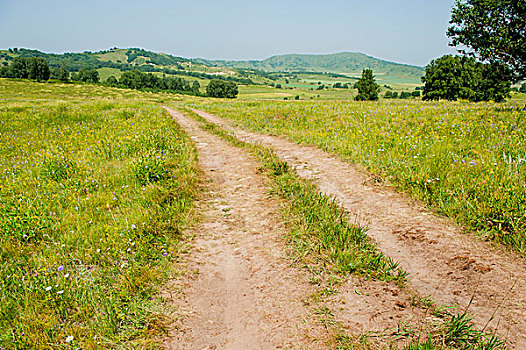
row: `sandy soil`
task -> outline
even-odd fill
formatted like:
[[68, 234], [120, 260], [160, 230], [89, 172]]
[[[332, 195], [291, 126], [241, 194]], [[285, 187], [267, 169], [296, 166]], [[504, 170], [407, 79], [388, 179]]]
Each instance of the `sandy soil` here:
[[[420, 203], [387, 187], [369, 185], [368, 175], [336, 157], [314, 147], [301, 146], [283, 138], [253, 133], [234, 127], [217, 116], [197, 111], [202, 116], [232, 132], [241, 140], [272, 147], [278, 156], [296, 168], [299, 175], [313, 180], [324, 193], [334, 197], [354, 216], [353, 220], [370, 228], [368, 234], [377, 242], [380, 249], [399, 262], [404, 270], [410, 273], [409, 279], [411, 288], [423, 295], [429, 295], [440, 304], [456, 306], [460, 312], [468, 308], [479, 328], [493, 329], [498, 328], [499, 335], [507, 340], [511, 349], [526, 349], [526, 262], [513, 254], [481, 241], [471, 234], [463, 234], [462, 229], [447, 219], [435, 215]], [[409, 297], [396, 288], [376, 283], [362, 283], [351, 277], [332, 306], [337, 310], [336, 318], [350, 329], [362, 331], [395, 324], [397, 320], [414, 317], [407, 302]]]

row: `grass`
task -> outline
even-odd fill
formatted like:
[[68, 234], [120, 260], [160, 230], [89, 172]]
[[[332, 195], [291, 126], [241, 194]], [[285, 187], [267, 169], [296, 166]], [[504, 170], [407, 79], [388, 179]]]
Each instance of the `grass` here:
[[315, 145], [329, 152], [337, 154], [351, 163], [361, 164], [384, 180], [422, 200], [443, 214], [476, 231], [485, 239], [505, 244], [512, 249], [524, 254], [526, 250], [526, 163], [526, 113], [520, 109], [525, 101], [517, 100], [506, 104], [449, 102], [385, 101], [370, 103], [331, 101], [314, 101], [274, 102], [252, 101], [228, 103], [210, 103], [198, 106], [233, 121], [238, 125], [253, 131], [288, 136], [291, 140], [304, 144]]
[[66, 349], [156, 348], [166, 326], [169, 310], [157, 293], [171, 273], [181, 246], [181, 231], [188, 223], [195, 194], [198, 175], [195, 150], [187, 137], [164, 110], [148, 101], [149, 94], [142, 94], [144, 102], [127, 96], [141, 97], [136, 92], [113, 90], [91, 85], [38, 84], [0, 79], [2, 94], [0, 108], [0, 230], [0, 348], [13, 349], [55, 348]]

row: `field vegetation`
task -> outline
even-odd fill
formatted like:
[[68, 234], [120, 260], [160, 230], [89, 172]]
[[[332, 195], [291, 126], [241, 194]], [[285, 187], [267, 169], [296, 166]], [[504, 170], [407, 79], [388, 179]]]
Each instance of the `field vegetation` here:
[[522, 101], [513, 101], [506, 104], [450, 102], [386, 101], [379, 102], [305, 101], [261, 102], [251, 101], [232, 103], [209, 103], [203, 108], [231, 120], [240, 126], [254, 131], [287, 136], [296, 142], [313, 145], [338, 155], [352, 163], [361, 164], [380, 179], [410, 193], [433, 207], [438, 211], [477, 231], [482, 238], [505, 244], [511, 248], [524, 254], [526, 250], [526, 143], [526, 120]]
[[162, 108], [150, 102], [151, 94], [105, 88], [93, 85], [40, 84], [1, 79], [2, 95], [0, 103], [0, 257], [0, 347], [8, 349], [63, 348], [152, 348], [165, 327], [169, 310], [158, 296], [159, 287], [173, 272], [173, 263], [181, 247], [181, 231], [189, 222], [198, 176], [195, 151], [190, 141]]

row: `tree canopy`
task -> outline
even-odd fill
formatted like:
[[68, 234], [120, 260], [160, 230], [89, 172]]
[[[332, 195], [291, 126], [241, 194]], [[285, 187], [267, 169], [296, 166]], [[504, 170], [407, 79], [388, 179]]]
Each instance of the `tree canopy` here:
[[215, 79], [210, 81], [210, 82], [206, 88], [207, 95], [211, 97], [224, 98], [235, 98], [238, 93], [238, 88], [236, 84], [232, 82], [229, 82]]
[[453, 101], [460, 99], [466, 99], [475, 102], [493, 100], [497, 102], [501, 102], [509, 95], [511, 84], [506, 78], [510, 73], [508, 67], [498, 63], [486, 64], [478, 62], [473, 58], [464, 56], [458, 56], [446, 55], [432, 61], [426, 67], [424, 76], [421, 80], [425, 83], [423, 93], [423, 100], [434, 100], [445, 99]]
[[3, 68], [0, 72], [2, 77], [12, 78], [29, 79], [40, 81], [47, 81], [50, 77], [50, 69], [48, 63], [45, 59], [37, 57], [26, 58], [24, 57], [15, 57], [10, 63], [8, 67]]
[[450, 46], [463, 46], [467, 48], [458, 51], [493, 63], [498, 62], [509, 67], [511, 75], [509, 79], [516, 82], [526, 79], [526, 2], [522, 0], [456, 0], [456, 4], [452, 11], [450, 25], [447, 34], [452, 40]]

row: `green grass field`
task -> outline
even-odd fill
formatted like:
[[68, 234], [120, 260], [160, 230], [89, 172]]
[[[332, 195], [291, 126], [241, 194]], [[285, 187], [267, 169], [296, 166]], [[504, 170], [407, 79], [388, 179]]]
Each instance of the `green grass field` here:
[[43, 84], [0, 79], [0, 139], [2, 146], [0, 154], [0, 348], [11, 349], [59, 348], [66, 349], [150, 348], [155, 346], [166, 324], [168, 310], [158, 294], [159, 288], [173, 272], [173, 261], [177, 259], [182, 229], [187, 225], [196, 191], [197, 171], [195, 150], [187, 137], [159, 105], [149, 102], [150, 94], [101, 87], [93, 85]]
[[200, 107], [234, 121], [238, 125], [254, 131], [287, 136], [296, 142], [313, 145], [339, 155], [351, 163], [361, 164], [388, 182], [422, 200], [440, 212], [475, 230], [486, 239], [506, 244], [511, 248], [522, 253], [526, 252], [526, 114], [521, 109], [525, 101], [517, 94], [515, 100], [504, 104], [483, 103], [402, 101], [360, 102], [344, 101], [252, 101], [228, 103], [209, 103]]

